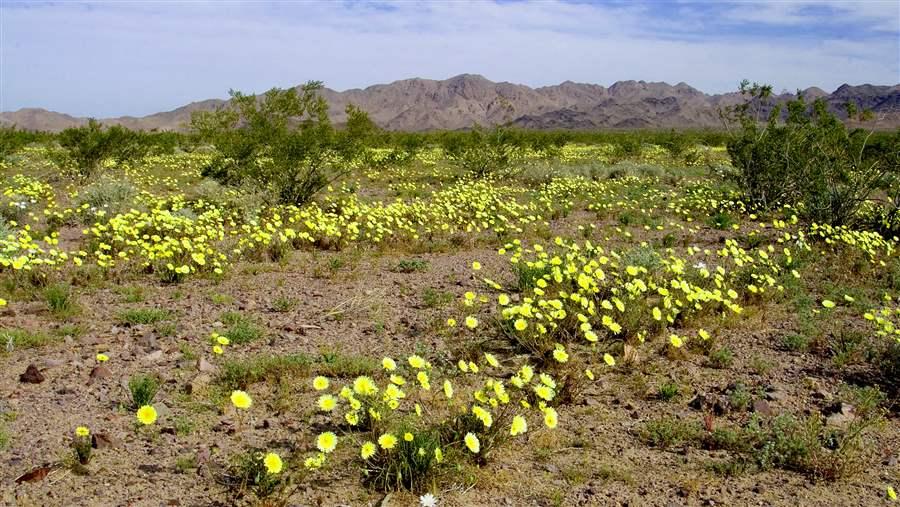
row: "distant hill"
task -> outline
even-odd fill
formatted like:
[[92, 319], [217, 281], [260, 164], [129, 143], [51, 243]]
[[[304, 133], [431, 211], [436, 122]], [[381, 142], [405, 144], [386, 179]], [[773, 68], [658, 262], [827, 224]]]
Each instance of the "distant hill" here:
[[[511, 121], [519, 127], [533, 129], [662, 128], [697, 128], [721, 126], [717, 111], [719, 107], [735, 104], [743, 100], [739, 93], [708, 95], [682, 82], [672, 86], [664, 82], [620, 81], [607, 88], [599, 85], [567, 81], [558, 85], [535, 88], [506, 82], [493, 82], [479, 75], [465, 74], [444, 80], [410, 79], [340, 92], [325, 88], [322, 92], [330, 107], [330, 116], [337, 124], [345, 121], [344, 108], [350, 102], [367, 111], [375, 122], [389, 130], [419, 131], [444, 129], [453, 130], [469, 128], [475, 124], [490, 125]], [[814, 87], [803, 91], [808, 98], [823, 98], [835, 112], [844, 117], [844, 105], [849, 101], [855, 102], [860, 110], [868, 108], [876, 113], [878, 128], [895, 128], [900, 126], [900, 85], [880, 86], [867, 84], [854, 86], [844, 84], [831, 94]], [[104, 124], [119, 124], [133, 129], [181, 130], [193, 111], [214, 109], [226, 103], [222, 100], [211, 99], [189, 104], [170, 111], [139, 117], [106, 118], [101, 120]], [[57, 131], [85, 123], [86, 119], [41, 109], [28, 108], [17, 111], [0, 113], [0, 124], [35, 130]], [[778, 100], [787, 100], [794, 95], [778, 95]]]

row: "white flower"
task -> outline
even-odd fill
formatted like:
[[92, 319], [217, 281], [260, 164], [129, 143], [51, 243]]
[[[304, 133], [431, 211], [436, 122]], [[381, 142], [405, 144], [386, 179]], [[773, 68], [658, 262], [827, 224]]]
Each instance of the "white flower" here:
[[699, 269], [706, 269], [707, 267], [706, 263], [699, 261], [694, 266], [694, 268]]
[[433, 494], [427, 493], [419, 497], [421, 507], [437, 507], [437, 501]]

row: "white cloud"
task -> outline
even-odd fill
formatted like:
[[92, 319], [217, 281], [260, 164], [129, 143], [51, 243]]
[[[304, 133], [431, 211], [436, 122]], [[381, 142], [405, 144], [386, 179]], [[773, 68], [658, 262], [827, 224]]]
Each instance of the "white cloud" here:
[[[732, 91], [741, 78], [773, 83], [777, 89], [819, 86], [830, 91], [844, 82], [897, 83], [900, 79], [897, 30], [881, 35], [849, 30], [814, 37], [790, 35], [797, 24], [824, 23], [821, 5], [769, 3], [759, 5], [633, 4], [597, 5], [545, 1], [520, 3], [458, 2], [394, 3], [385, 8], [374, 4], [298, 3], [263, 4], [251, 3], [109, 3], [89, 7], [68, 4], [2, 9], [0, 52], [0, 110], [36, 106], [82, 115], [139, 115], [173, 108], [193, 100], [225, 96], [228, 88], [260, 92], [272, 86], [290, 86], [309, 79], [319, 79], [339, 90], [417, 76], [440, 79], [464, 72], [484, 74], [487, 78], [540, 86], [570, 80], [608, 85], [618, 80], [635, 79], [688, 83], [706, 92]], [[899, 23], [900, 17], [879, 3], [847, 10], [857, 4], [830, 4], [847, 22]], [[760, 37], [741, 28], [746, 19], [759, 20], [780, 31], [778, 37]]]

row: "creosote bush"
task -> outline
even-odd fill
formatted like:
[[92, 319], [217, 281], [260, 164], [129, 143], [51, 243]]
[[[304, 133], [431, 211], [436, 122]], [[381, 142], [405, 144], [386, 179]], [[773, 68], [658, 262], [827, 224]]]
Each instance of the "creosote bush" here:
[[198, 136], [216, 145], [217, 153], [202, 170], [202, 175], [226, 185], [239, 186], [249, 182], [272, 194], [280, 203], [300, 206], [307, 203], [320, 191], [350, 171], [352, 161], [362, 153], [368, 139], [376, 129], [366, 113], [352, 105], [347, 106], [347, 124], [344, 130], [336, 131], [329, 120], [327, 103], [320, 94], [322, 83], [313, 81], [302, 86], [300, 90], [272, 88], [260, 98], [231, 90], [229, 106], [213, 112], [198, 112], [192, 115], [191, 128]]
[[[799, 92], [797, 98], [786, 103], [785, 111], [771, 100], [772, 87], [764, 85], [751, 85], [746, 81], [741, 84], [741, 92], [749, 98], [745, 103], [724, 112], [723, 117], [739, 126], [727, 145], [734, 169], [727, 176], [740, 187], [750, 205], [755, 208], [769, 210], [785, 205], [795, 207], [802, 217], [810, 221], [837, 226], [858, 224], [866, 220], [861, 214], [865, 205], [883, 201], [874, 201], [875, 193], [882, 188], [889, 195], [897, 195], [897, 155], [890, 152], [900, 150], [900, 142], [884, 153], [865, 150], [872, 134], [860, 129], [848, 130], [835, 114], [831, 113], [822, 99], [817, 99], [810, 106]], [[762, 125], [764, 110], [769, 110], [767, 121]], [[895, 205], [884, 214], [896, 214]]]

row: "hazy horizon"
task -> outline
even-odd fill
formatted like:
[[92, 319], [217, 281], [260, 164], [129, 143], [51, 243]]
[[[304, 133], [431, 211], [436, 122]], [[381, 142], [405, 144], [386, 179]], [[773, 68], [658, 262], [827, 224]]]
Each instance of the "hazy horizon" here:
[[140, 116], [170, 110], [194, 101], [226, 97], [229, 88], [258, 93], [275, 86], [288, 87], [316, 78], [335, 91], [358, 88], [416, 77], [439, 80], [466, 73], [535, 87], [553, 85], [567, 80], [608, 86], [620, 80], [684, 82], [708, 94], [734, 91], [741, 78], [770, 83], [779, 91], [816, 86], [830, 93], [843, 83], [893, 85], [900, 81], [900, 5], [896, 2], [794, 2], [718, 3], [525, 2], [504, 0], [497, 2], [438, 3], [353, 2], [185, 3], [142, 2], [124, 3], [46, 3], [6, 1], [0, 7], [0, 111], [37, 107], [77, 116], [113, 117]]

